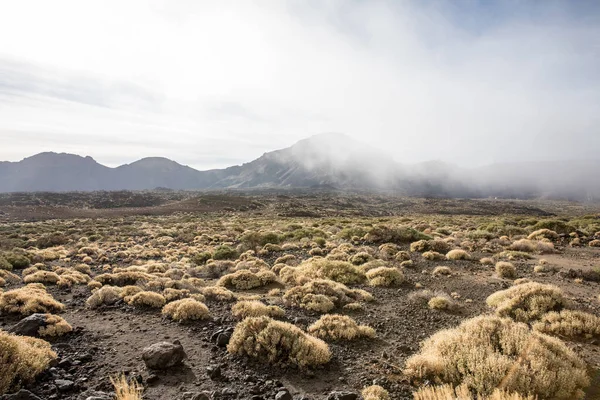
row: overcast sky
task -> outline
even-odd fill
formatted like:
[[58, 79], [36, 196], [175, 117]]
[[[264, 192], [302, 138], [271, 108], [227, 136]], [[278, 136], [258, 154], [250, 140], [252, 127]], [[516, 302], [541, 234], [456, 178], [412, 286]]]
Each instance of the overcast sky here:
[[324, 132], [342, 132], [391, 153], [399, 162], [442, 160], [466, 166], [508, 161], [599, 158], [600, 146], [600, 1], [496, 1], [306, 1], [148, 1], [21, 0], [0, 2], [0, 160], [16, 161], [42, 151], [67, 152], [91, 156], [101, 163], [114, 166], [148, 156], [163, 156], [199, 169], [224, 167], [249, 161], [270, 150], [286, 147], [305, 137]]

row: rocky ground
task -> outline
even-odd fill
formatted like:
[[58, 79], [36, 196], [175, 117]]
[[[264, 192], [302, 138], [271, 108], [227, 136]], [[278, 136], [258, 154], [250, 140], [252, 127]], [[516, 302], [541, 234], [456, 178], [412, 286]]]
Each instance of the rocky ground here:
[[[228, 339], [237, 322], [230, 313], [231, 303], [206, 299], [211, 319], [179, 324], [161, 315], [160, 311], [136, 308], [121, 301], [114, 305], [91, 309], [84, 304], [92, 291], [85, 285], [62, 288], [47, 284], [48, 291], [67, 307], [61, 316], [73, 326], [73, 332], [61, 337], [48, 339], [59, 356], [57, 361], [33, 383], [23, 387], [32, 394], [8, 395], [0, 398], [13, 399], [91, 399], [111, 399], [112, 387], [109, 378], [122, 373], [144, 385], [144, 399], [324, 399], [353, 400], [364, 386], [375, 384], [385, 387], [394, 399], [411, 399], [415, 386], [401, 374], [405, 360], [417, 351], [422, 340], [441, 329], [455, 326], [466, 318], [490, 312], [484, 301], [491, 293], [509, 287], [513, 281], [495, 277], [494, 267], [480, 264], [478, 259], [491, 256], [478, 246], [471, 251], [472, 261], [428, 261], [415, 251], [410, 254], [414, 265], [402, 268], [407, 281], [398, 287], [355, 286], [370, 292], [376, 299], [361, 312], [345, 312], [358, 322], [376, 328], [376, 339], [329, 343], [334, 357], [326, 366], [303, 370], [286, 364], [267, 365], [244, 357], [230, 355], [226, 350]], [[112, 225], [139, 228], [148, 223], [163, 225], [166, 230], [176, 230], [180, 224], [199, 222], [196, 226], [196, 234], [204, 229], [203, 223], [210, 214], [211, 225], [222, 219], [252, 226], [280, 226], [291, 223], [324, 228], [323, 219], [332, 215], [363, 219], [378, 215], [408, 215], [411, 225], [422, 223], [429, 217], [413, 215], [427, 211], [426, 200], [369, 199], [368, 204], [382, 203], [367, 212], [361, 212], [366, 206], [358, 196], [319, 202], [318, 206], [312, 204], [316, 199], [290, 196], [273, 203], [257, 197], [230, 200], [206, 205], [206, 211], [169, 209], [170, 220], [153, 220], [152, 216], [137, 219], [132, 211], [117, 213], [101, 209], [69, 211], [51, 218], [65, 217], [75, 225], [63, 226], [63, 222], [43, 222], [43, 227], [23, 221], [29, 215], [33, 220], [43, 219], [44, 213], [31, 214], [31, 205], [21, 206], [13, 204], [1, 207], [6, 221], [2, 225], [4, 243], [38, 229], [48, 231], [55, 224], [57, 230], [79, 229], [82, 236], [98, 231], [98, 224], [108, 233]], [[600, 283], [581, 273], [600, 267], [600, 248], [569, 246], [570, 237], [563, 237], [555, 242], [555, 252], [514, 261], [519, 277], [559, 286], [573, 300], [576, 308], [600, 315]], [[500, 215], [511, 219], [516, 215], [539, 218], [553, 213], [534, 203], [457, 202], [434, 200], [429, 203], [430, 210], [457, 210], [444, 218], [460, 220], [459, 225], [472, 223], [473, 214], [484, 218]], [[587, 392], [587, 399], [600, 399], [600, 341], [596, 338], [567, 342], [588, 363], [592, 384]], [[268, 286], [248, 291], [236, 290], [237, 295], [257, 295], [265, 301], [282, 306], [286, 313], [282, 319], [304, 329], [319, 318], [319, 314], [284, 304], [268, 294], [271, 289], [285, 287], [278, 282]], [[432, 310], [409, 295], [420, 287], [453, 295], [458, 308], [451, 311]], [[277, 252], [263, 257], [271, 265], [276, 257], [292, 253], [300, 259], [309, 257], [305, 248]], [[22, 317], [17, 315], [0, 313], [0, 330], [10, 330]], [[556, 272], [534, 273], [533, 268], [543, 258], [556, 268]], [[432, 275], [433, 268], [442, 265], [451, 267], [451, 275]], [[90, 263], [93, 277], [101, 272], [103, 262], [94, 258]], [[133, 264], [133, 260], [119, 261], [115, 258], [108, 261], [113, 267]], [[103, 238], [95, 242], [101, 249], [108, 234], [99, 232]], [[55, 266], [66, 264], [59, 259], [46, 263]], [[151, 346], [162, 342], [169, 343], [153, 351]], [[101, 221], [68, 219], [102, 217]], [[130, 235], [137, 232], [129, 230], [112, 234]], [[157, 364], [160, 369], [147, 368], [148, 363]], [[402, 250], [409, 250], [409, 243], [400, 244]], [[138, 210], [137, 215], [155, 213]], [[195, 207], [203, 202], [194, 198]], [[402, 200], [411, 206], [403, 209]], [[188, 245], [183, 238], [180, 247]], [[71, 240], [62, 247], [72, 246]]]

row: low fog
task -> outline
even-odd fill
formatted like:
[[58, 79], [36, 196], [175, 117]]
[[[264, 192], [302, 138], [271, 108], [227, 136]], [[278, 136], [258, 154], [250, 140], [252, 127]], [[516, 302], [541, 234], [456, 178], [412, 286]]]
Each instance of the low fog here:
[[[587, 184], [597, 193], [598, 180], [594, 171], [600, 152], [600, 6], [593, 2], [349, 1], [168, 2], [164, 1], [93, 2], [41, 1], [7, 2], [0, 5], [0, 36], [11, 40], [0, 41], [0, 160], [17, 161], [45, 150], [86, 155], [111, 168], [149, 156], [166, 157], [199, 170], [228, 167], [253, 161], [264, 153], [290, 146], [302, 139], [324, 132], [339, 132], [374, 149], [368, 157], [381, 162], [363, 163], [357, 153], [356, 165], [372, 165], [369, 174], [385, 184], [398, 172], [389, 165], [402, 165], [403, 174], [426, 177], [454, 177], [469, 188], [538, 186], [544, 188], [571, 188], [575, 176], [579, 186]], [[348, 149], [335, 143], [319, 147], [326, 157], [340, 160]]]

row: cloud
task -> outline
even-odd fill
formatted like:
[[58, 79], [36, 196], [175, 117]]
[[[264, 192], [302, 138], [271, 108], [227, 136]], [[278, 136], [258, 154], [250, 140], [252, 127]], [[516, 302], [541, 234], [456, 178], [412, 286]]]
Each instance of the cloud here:
[[200, 169], [225, 166], [246, 161], [319, 132], [343, 132], [391, 154], [401, 163], [442, 160], [466, 166], [508, 161], [596, 158], [600, 151], [600, 114], [600, 9], [591, 2], [554, 2], [406, 1], [298, 1], [216, 2], [118, 1], [84, 2], [59, 0], [51, 3], [42, 1], [8, 2], [0, 5], [0, 36], [12, 38], [0, 42], [0, 133], [3, 139], [0, 159], [16, 160], [43, 150], [72, 151], [115, 166], [145, 156], [165, 156]]

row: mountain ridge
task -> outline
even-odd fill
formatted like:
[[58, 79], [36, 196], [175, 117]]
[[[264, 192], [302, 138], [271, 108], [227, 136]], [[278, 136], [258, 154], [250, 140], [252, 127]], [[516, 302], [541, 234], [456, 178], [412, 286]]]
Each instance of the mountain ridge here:
[[396, 162], [392, 157], [346, 135], [337, 133], [315, 135], [299, 141], [289, 147], [265, 153], [256, 159], [243, 164], [225, 168], [200, 171], [164, 157], [147, 157], [115, 167], [104, 166], [91, 157], [67, 153], [43, 152], [16, 162], [0, 161], [0, 192], [128, 190], [150, 190], [158, 187], [179, 190], [330, 187], [342, 190], [356, 190], [391, 191], [402, 195], [448, 197], [502, 197], [521, 198], [542, 197], [594, 201], [600, 198], [600, 182], [593, 179], [593, 170], [600, 170], [600, 161], [577, 160], [573, 161], [506, 163], [468, 169], [440, 161], [428, 161], [409, 165]]

